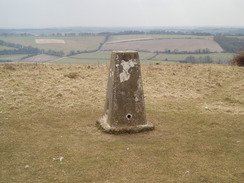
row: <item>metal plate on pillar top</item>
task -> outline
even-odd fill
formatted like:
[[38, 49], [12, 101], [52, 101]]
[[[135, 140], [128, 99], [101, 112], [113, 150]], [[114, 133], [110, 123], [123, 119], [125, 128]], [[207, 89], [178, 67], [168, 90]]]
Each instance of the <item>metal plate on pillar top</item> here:
[[98, 121], [97, 119], [97, 123], [105, 132], [112, 133], [135, 133], [154, 129], [154, 125], [146, 121], [146, 116], [144, 98], [139, 57], [138, 52], [134, 51], [113, 51], [111, 55], [109, 74], [108, 81], [106, 98], [104, 114]]

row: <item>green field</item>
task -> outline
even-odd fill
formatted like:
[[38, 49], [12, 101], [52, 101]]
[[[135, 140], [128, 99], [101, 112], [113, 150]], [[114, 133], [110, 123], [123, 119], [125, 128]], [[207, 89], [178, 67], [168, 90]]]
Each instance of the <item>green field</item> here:
[[[25, 37], [19, 36], [11, 36], [4, 37], [6, 36], [0, 36], [0, 40], [7, 42], [24, 45], [25, 46], [30, 46], [46, 50], [46, 51], [51, 50], [59, 51], [63, 50], [66, 55], [72, 51], [85, 51], [94, 50], [98, 49], [99, 45], [104, 41], [104, 36], [94, 36], [74, 37], [43, 37], [29, 36]], [[35, 40], [37, 39], [60, 39], [65, 41], [65, 44], [53, 44], [55, 43], [49, 44], [36, 44]]]
[[[97, 51], [99, 52], [90, 53], [86, 53], [73, 56], [69, 57], [65, 57], [54, 61], [49, 62], [51, 63], [54, 64], [89, 64], [93, 65], [108, 64], [110, 61], [111, 52], [109, 51]], [[141, 52], [140, 52], [139, 53], [140, 60], [142, 64], [151, 64], [159, 62], [158, 60], [149, 60], [147, 59], [151, 57], [156, 54], [153, 53]], [[167, 63], [167, 64], [171, 63], [175, 63], [175, 61], [171, 62], [171, 61], [166, 62], [160, 61], [160, 63]]]
[[27, 56], [26, 54], [18, 54], [16, 55], [0, 55], [0, 60], [10, 60], [16, 62], [20, 61], [20, 59]]
[[182, 61], [186, 59], [186, 57], [190, 56], [194, 56], [195, 58], [206, 57], [204, 56], [209, 56], [214, 60], [212, 61], [216, 62], [216, 63], [220, 61], [224, 63], [228, 63], [233, 58], [234, 54], [232, 53], [211, 53], [207, 54], [160, 54], [157, 56], [153, 58], [153, 60], [158, 61], [167, 61], [165, 60], [172, 61]]
[[64, 57], [62, 58], [54, 61], [50, 61], [49, 63], [54, 64], [73, 64], [88, 65], [95, 65], [108, 64], [109, 62], [109, 60], [99, 59], [84, 59], [80, 58], [79, 60], [79, 58], [77, 59], [68, 57]]
[[55, 61], [50, 62], [50, 63], [57, 64], [89, 64], [93, 65], [102, 64], [107, 64], [109, 61], [110, 56], [111, 52], [96, 52], [92, 53], [88, 53], [80, 54], [69, 57], [65, 57]]
[[[83, 58], [90, 59], [110, 59], [111, 53], [111, 51], [97, 51], [99, 52], [90, 53], [86, 53], [73, 56], [70, 58], [81, 58], [85, 59]], [[145, 60], [146, 60], [154, 55], [154, 53], [143, 52], [139, 52], [140, 59]]]
[[[202, 57], [209, 56], [212, 58], [215, 63], [217, 63], [220, 61], [223, 63], [228, 63], [233, 58], [234, 54], [230, 53], [221, 53], [201, 54], [159, 54], [155, 57], [153, 59], [149, 59], [154, 56], [155, 56], [155, 53], [141, 52], [139, 52], [139, 54], [140, 60], [142, 64], [161, 63], [162, 64], [179, 63], [179, 62], [184, 60], [188, 56], [193, 56], [196, 58]], [[56, 61], [52, 61], [51, 63], [60, 64], [96, 64], [94, 65], [101, 64], [108, 64], [110, 60], [111, 51], [98, 51], [98, 52], [81, 54], [69, 57], [65, 57], [60, 59]]]

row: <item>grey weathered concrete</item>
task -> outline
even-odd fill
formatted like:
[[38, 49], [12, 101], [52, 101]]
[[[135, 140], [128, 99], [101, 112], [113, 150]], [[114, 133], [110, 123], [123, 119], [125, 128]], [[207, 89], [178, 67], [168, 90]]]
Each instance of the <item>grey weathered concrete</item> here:
[[110, 67], [108, 80], [107, 91], [104, 116], [96, 121], [102, 128], [105, 132], [112, 133], [132, 133], [149, 130], [153, 130], [155, 128], [151, 123], [147, 122], [146, 117], [143, 91], [141, 73], [140, 64], [138, 52], [132, 51], [114, 51], [111, 55]]

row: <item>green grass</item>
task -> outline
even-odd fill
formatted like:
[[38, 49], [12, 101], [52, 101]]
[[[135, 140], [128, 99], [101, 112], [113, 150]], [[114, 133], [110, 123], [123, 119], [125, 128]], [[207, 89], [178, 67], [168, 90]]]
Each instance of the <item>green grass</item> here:
[[[34, 47], [48, 51], [49, 49], [57, 51], [64, 51], [65, 54], [67, 54], [71, 51], [78, 51], [93, 50], [97, 49], [104, 39], [104, 36], [94, 36], [74, 37], [43, 37], [29, 36], [25, 37], [19, 36], [18, 37], [14, 36], [8, 37], [0, 36], [0, 40], [2, 40], [6, 42], [9, 42], [26, 46], [30, 46]], [[65, 44], [36, 44], [35, 39], [61, 39], [65, 41]]]
[[0, 60], [11, 60], [16, 62], [20, 61], [20, 59], [28, 55], [24, 54], [18, 54], [16, 55], [0, 55]]

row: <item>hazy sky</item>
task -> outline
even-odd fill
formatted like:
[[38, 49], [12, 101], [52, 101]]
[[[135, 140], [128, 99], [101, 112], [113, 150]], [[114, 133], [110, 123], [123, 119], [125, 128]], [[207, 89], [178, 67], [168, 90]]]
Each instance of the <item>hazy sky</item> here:
[[244, 26], [244, 0], [0, 0], [0, 28], [37, 28], [54, 27], [77, 26], [85, 26], [106, 27], [113, 26], [117, 27], [124, 26]]

